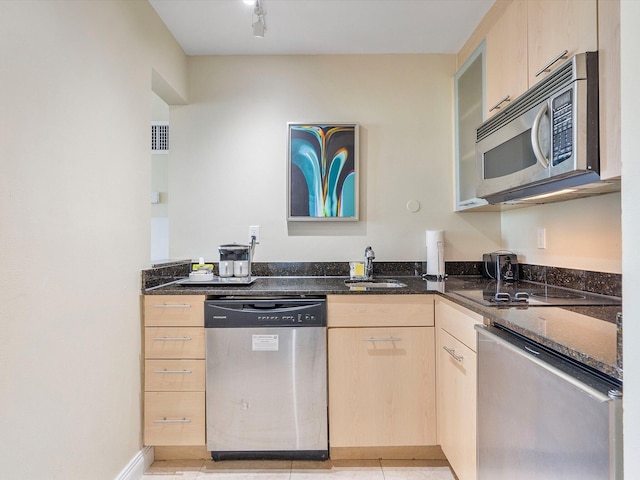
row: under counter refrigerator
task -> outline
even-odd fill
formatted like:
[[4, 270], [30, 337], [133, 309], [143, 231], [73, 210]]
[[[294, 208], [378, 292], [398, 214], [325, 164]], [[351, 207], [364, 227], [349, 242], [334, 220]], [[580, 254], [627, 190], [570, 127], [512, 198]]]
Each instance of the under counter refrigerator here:
[[621, 386], [613, 380], [589, 371], [512, 332], [494, 327], [476, 326], [478, 333], [478, 432], [478, 480], [619, 480], [623, 479], [622, 462], [622, 409]]

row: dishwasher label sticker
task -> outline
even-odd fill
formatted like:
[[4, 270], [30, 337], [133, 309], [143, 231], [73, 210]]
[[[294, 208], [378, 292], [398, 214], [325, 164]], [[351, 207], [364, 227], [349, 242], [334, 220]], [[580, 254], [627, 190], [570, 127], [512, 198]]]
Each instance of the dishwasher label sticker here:
[[252, 351], [279, 351], [279, 335], [252, 335]]

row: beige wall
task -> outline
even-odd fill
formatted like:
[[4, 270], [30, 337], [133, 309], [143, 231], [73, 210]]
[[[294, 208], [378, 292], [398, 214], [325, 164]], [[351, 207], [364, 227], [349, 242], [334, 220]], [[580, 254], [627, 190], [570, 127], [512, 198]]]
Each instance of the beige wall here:
[[2, 479], [113, 480], [141, 448], [139, 271], [149, 263], [150, 175], [149, 133], [152, 68], [165, 78], [178, 96], [186, 97], [186, 57], [146, 1], [0, 1], [0, 163], [0, 324], [0, 443]]
[[[171, 257], [218, 259], [218, 244], [248, 241], [248, 225], [261, 225], [261, 241], [256, 250], [256, 261], [343, 261], [362, 258], [365, 246], [371, 245], [380, 261], [426, 260], [425, 229], [445, 229], [447, 260], [476, 260], [480, 254], [500, 247], [500, 226], [498, 213], [453, 213], [453, 79], [456, 56], [394, 55], [359, 56], [189, 57], [190, 104], [171, 109], [172, 146], [169, 172], [171, 195], [169, 214], [171, 226]], [[360, 124], [360, 153], [361, 221], [356, 223], [286, 222], [286, 123], [313, 121], [356, 122]], [[419, 200], [422, 209], [412, 214], [405, 207], [409, 200]]]
[[[399, 56], [193, 57], [189, 59], [190, 105], [172, 108], [172, 146], [169, 176], [172, 188], [170, 249], [172, 258], [217, 258], [216, 246], [223, 243], [247, 241], [247, 225], [260, 224], [262, 243], [256, 250], [257, 261], [341, 261], [359, 258], [365, 245], [372, 244], [379, 260], [396, 261], [425, 259], [424, 231], [429, 228], [446, 230], [446, 260], [478, 260], [482, 253], [504, 247], [519, 253], [521, 261], [534, 264], [621, 273], [620, 194], [614, 194], [495, 213], [453, 213], [452, 142], [452, 77], [455, 67], [450, 56]], [[361, 124], [361, 223], [286, 223], [285, 166], [287, 121], [355, 121]], [[547, 249], [537, 249], [536, 232], [538, 226], [546, 228]], [[423, 207], [416, 213], [407, 212], [406, 203], [415, 198]]]
[[[504, 248], [518, 253], [520, 260], [530, 264], [590, 270], [613, 273], [622, 273], [621, 214], [621, 197], [619, 193], [604, 195], [548, 204], [503, 212], [501, 224]], [[537, 228], [544, 228], [546, 232], [546, 249], [537, 249]]]
[[636, 454], [640, 448], [640, 350], [637, 345], [640, 338], [640, 305], [638, 301], [638, 287], [640, 283], [640, 256], [637, 249], [640, 244], [640, 166], [639, 149], [640, 115], [640, 94], [638, 90], [638, 78], [640, 78], [640, 67], [638, 50], [640, 43], [640, 3], [636, 0], [621, 0], [621, 7], [621, 77], [622, 115], [622, 193], [623, 291], [624, 331], [623, 345], [624, 353], [624, 433], [625, 455], [625, 478], [630, 479], [640, 478], [640, 456]]

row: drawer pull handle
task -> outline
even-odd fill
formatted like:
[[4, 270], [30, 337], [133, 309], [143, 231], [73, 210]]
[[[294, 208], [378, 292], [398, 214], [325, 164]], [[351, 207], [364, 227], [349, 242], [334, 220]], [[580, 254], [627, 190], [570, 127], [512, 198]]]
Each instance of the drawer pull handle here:
[[170, 423], [168, 424], [179, 423], [191, 423], [191, 420], [186, 418], [180, 419], [169, 419], [166, 418], [162, 419], [158, 419], [153, 421], [153, 423], [161, 423], [165, 424]]
[[458, 355], [455, 353], [455, 349], [450, 349], [445, 346], [443, 346], [443, 349], [453, 357], [455, 361], [461, 364], [462, 364], [463, 360], [463, 355]]
[[378, 338], [371, 337], [363, 340], [366, 342], [394, 342], [401, 341], [401, 338], [396, 337]]
[[189, 337], [158, 337], [154, 338], [154, 341], [188, 341], [193, 340]]
[[161, 304], [157, 305], [154, 305], [154, 308], [191, 308], [191, 305], [189, 304]]
[[160, 374], [191, 374], [193, 370], [186, 370], [188, 369], [182, 370], [170, 370], [164, 369], [166, 370], [155, 370], [155, 372], [153, 373]]
[[566, 59], [567, 58], [568, 50], [565, 50], [557, 56], [535, 74], [535, 78], [541, 75], [542, 73], [550, 71], [550, 67], [558, 61], [562, 59]]
[[504, 102], [508, 102], [512, 99], [510, 99], [510, 95], [507, 95], [493, 106], [489, 111], [489, 112], [493, 112], [492, 111], [500, 108], [500, 104], [501, 106]]

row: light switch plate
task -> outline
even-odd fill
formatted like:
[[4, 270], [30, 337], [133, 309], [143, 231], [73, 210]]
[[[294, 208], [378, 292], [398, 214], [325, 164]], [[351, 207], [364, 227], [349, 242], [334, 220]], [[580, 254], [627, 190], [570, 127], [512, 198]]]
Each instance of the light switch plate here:
[[546, 228], [542, 227], [538, 227], [537, 232], [537, 248], [540, 249], [546, 249]]

